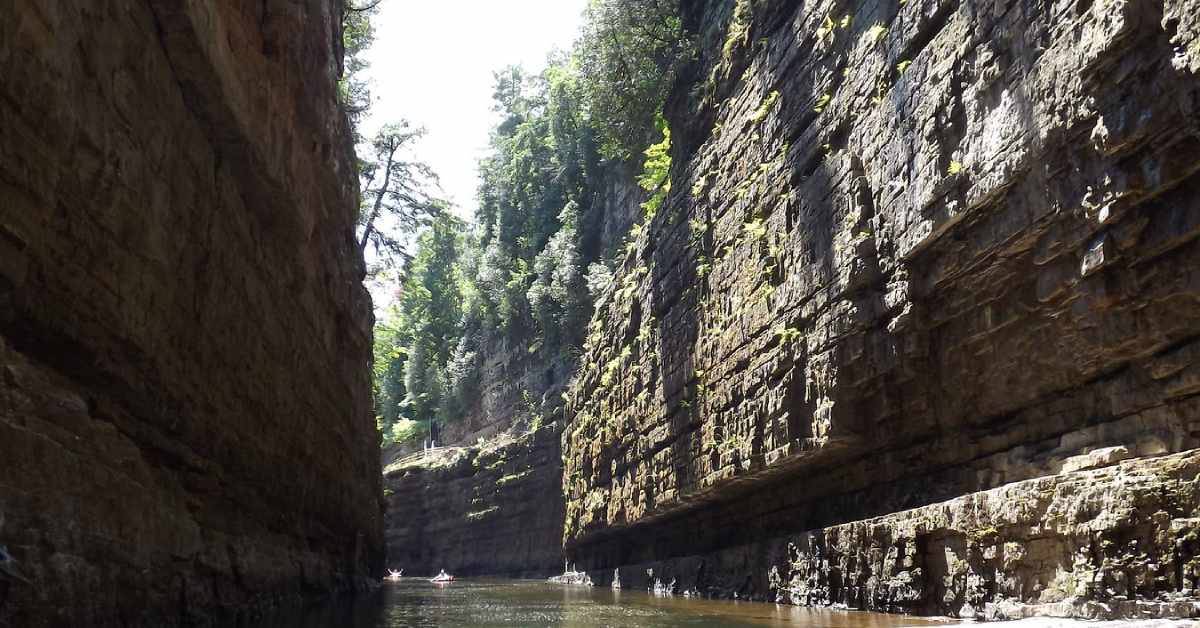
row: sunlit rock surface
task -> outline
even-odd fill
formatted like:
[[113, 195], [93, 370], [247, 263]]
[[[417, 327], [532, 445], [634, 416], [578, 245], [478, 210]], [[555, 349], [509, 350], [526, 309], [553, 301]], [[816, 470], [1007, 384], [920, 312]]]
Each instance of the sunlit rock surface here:
[[383, 552], [379, 470], [368, 377], [370, 308], [352, 238], [356, 183], [347, 123], [334, 98], [340, 53], [340, 2], [41, 1], [0, 4], [0, 544], [6, 544], [34, 585], [0, 582], [0, 624], [13, 626], [226, 625], [232, 612], [306, 594], [351, 587], [379, 568]]
[[564, 437], [565, 551], [602, 586], [618, 567], [623, 586], [646, 587], [646, 568], [689, 589], [746, 598], [973, 616], [1020, 616], [1032, 607], [1049, 614], [1093, 616], [1135, 613], [1197, 615], [1194, 541], [1200, 532], [1195, 454], [1158, 458], [1200, 446], [1200, 4], [1192, 0], [1157, 2], [789, 2], [685, 2], [685, 24], [699, 35], [702, 50], [667, 104], [675, 143], [672, 196], [628, 257], [596, 321], [567, 405]]

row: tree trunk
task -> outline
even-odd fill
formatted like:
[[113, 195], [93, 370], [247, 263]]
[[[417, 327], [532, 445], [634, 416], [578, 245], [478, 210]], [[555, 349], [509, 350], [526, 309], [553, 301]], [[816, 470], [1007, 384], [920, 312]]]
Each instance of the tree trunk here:
[[384, 179], [378, 192], [370, 215], [364, 227], [364, 230], [358, 247], [361, 255], [365, 255], [365, 249], [370, 237], [374, 230], [374, 223], [378, 217], [382, 209], [383, 200], [388, 190], [390, 183], [391, 168], [393, 163], [395, 153], [398, 145], [393, 143], [389, 150], [384, 175]]

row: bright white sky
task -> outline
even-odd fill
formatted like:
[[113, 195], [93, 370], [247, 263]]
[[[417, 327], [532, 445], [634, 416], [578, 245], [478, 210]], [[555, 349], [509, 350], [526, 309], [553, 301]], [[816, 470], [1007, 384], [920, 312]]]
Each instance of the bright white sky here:
[[477, 184], [477, 161], [484, 153], [495, 114], [491, 111], [493, 72], [513, 63], [534, 71], [543, 69], [548, 54], [554, 49], [567, 50], [575, 40], [587, 0], [385, 0], [373, 20], [376, 30], [375, 42], [366, 55], [371, 65], [366, 72], [375, 101], [362, 133], [369, 139], [382, 124], [404, 118], [429, 131], [416, 150], [416, 157], [430, 164], [440, 177], [444, 194], [456, 205], [459, 216], [473, 217]]

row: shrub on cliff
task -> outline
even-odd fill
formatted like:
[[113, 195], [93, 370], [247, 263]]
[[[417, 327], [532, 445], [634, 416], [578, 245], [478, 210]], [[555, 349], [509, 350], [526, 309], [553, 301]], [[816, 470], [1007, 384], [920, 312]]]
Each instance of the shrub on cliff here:
[[660, 208], [671, 188], [671, 183], [669, 178], [671, 163], [670, 151], [671, 141], [670, 130], [660, 116], [657, 125], [660, 130], [662, 139], [645, 150], [645, 159], [642, 172], [638, 179], [639, 185], [651, 195], [642, 205], [647, 220], [652, 219]]

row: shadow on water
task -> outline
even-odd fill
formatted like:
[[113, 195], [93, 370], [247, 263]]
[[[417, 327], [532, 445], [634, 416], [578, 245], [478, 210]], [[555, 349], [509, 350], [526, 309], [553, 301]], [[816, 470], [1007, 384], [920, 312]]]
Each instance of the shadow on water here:
[[539, 581], [497, 580], [468, 580], [441, 587], [418, 578], [385, 584], [380, 591], [340, 604], [317, 607], [269, 618], [253, 628], [395, 628], [460, 627], [473, 628], [497, 626], [593, 628], [610, 626], [658, 628], [697, 626], [728, 628], [760, 626], [800, 626], [830, 628], [879, 628], [946, 624], [940, 620], [850, 611], [805, 608], [763, 603], [707, 600], [677, 597], [656, 597], [639, 591], [614, 591], [606, 587], [589, 588], [554, 585]]

